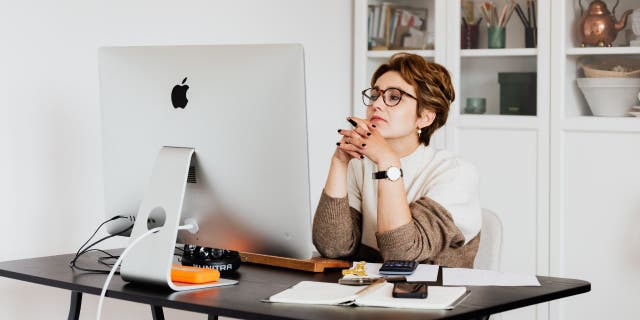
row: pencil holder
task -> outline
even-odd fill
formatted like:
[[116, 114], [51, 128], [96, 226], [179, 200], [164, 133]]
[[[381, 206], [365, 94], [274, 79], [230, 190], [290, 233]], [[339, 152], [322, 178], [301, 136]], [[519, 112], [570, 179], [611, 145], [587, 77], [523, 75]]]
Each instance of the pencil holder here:
[[488, 48], [505, 48], [506, 31], [507, 30], [503, 27], [492, 26], [488, 28]]
[[525, 27], [525, 47], [528, 48], [536, 48], [537, 46], [537, 28], [529, 27]]
[[479, 24], [462, 24], [461, 29], [461, 49], [477, 49], [478, 47]]

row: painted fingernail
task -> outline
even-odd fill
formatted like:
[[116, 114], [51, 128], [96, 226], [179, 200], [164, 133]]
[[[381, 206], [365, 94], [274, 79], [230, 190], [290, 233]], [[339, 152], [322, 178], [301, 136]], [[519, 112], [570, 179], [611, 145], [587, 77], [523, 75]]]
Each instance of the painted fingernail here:
[[339, 142], [337, 142], [336, 145], [339, 146], [342, 144]]
[[367, 145], [363, 143], [362, 146], [363, 147], [365, 147]]
[[339, 134], [342, 130], [343, 129], [338, 129], [337, 131]]
[[372, 127], [376, 128], [375, 127], [377, 126], [373, 124], [372, 123]]
[[362, 159], [364, 159], [364, 156], [362, 155], [359, 157]]
[[347, 119], [348, 122], [355, 127], [357, 127], [357, 122], [355, 122], [355, 121], [351, 119]]
[[371, 133], [369, 132], [367, 132], [367, 136], [371, 136]]

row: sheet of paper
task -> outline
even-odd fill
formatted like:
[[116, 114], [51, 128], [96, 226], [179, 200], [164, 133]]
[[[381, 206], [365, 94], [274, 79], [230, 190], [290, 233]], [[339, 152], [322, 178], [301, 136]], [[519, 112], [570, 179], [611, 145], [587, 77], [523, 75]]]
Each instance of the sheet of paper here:
[[309, 281], [302, 281], [288, 289], [271, 296], [268, 300], [271, 302], [296, 303], [303, 304], [325, 304], [334, 305], [352, 301], [356, 299], [356, 293], [363, 288], [359, 286], [350, 286], [333, 283], [329, 283]]
[[428, 281], [432, 282], [437, 280], [439, 265], [419, 264], [413, 274], [406, 276], [407, 282], [417, 282]]
[[[412, 275], [406, 276], [407, 281], [419, 282], [417, 281], [436, 281], [437, 279], [439, 265], [419, 264], [418, 266]], [[380, 263], [366, 263], [365, 268], [368, 277], [380, 277], [383, 276], [379, 274], [379, 270], [383, 264]], [[355, 261], [352, 266], [355, 266]]]
[[443, 268], [443, 285], [449, 285], [456, 286], [463, 285], [486, 286], [541, 286], [535, 275], [530, 275], [500, 272], [488, 270], [457, 268]]

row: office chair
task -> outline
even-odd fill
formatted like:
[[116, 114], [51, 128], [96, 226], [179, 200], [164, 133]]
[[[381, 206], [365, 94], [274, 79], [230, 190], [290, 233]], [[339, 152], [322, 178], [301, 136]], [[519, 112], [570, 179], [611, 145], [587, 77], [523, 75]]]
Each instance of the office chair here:
[[[488, 209], [482, 209], [482, 219], [481, 236], [478, 250], [474, 262], [474, 268], [488, 270], [499, 271], [502, 243], [502, 224], [498, 216]], [[487, 320], [501, 320], [501, 314], [495, 314], [490, 317], [483, 317], [478, 319]]]
[[482, 219], [481, 236], [478, 251], [474, 261], [474, 268], [479, 269], [498, 271], [500, 263], [502, 244], [502, 224], [498, 216], [488, 209], [482, 209]]

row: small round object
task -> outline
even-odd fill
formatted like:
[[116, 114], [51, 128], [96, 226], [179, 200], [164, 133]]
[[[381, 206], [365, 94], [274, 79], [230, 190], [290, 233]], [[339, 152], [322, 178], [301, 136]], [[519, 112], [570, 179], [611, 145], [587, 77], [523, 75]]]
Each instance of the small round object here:
[[402, 177], [402, 173], [400, 169], [392, 166], [387, 169], [387, 178], [391, 181], [395, 181]]

